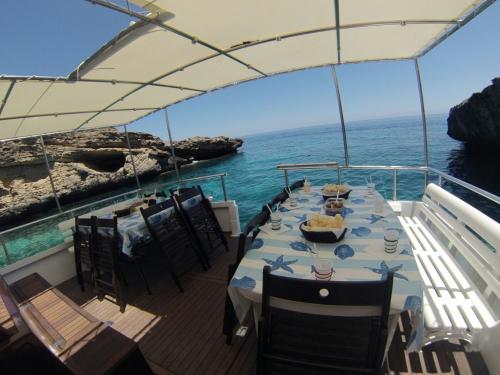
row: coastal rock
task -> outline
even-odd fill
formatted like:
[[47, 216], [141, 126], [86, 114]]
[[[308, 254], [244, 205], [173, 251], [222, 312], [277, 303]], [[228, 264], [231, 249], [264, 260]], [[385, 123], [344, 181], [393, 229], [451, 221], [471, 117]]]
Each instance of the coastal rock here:
[[457, 140], [465, 142], [469, 145], [491, 148], [496, 148], [500, 147], [500, 77], [492, 80], [492, 85], [488, 86], [480, 93], [475, 93], [468, 99], [451, 109], [448, 118], [448, 135]]
[[201, 137], [197, 136], [180, 141], [174, 143], [176, 156], [187, 158], [192, 157], [197, 160], [205, 160], [237, 152], [237, 149], [242, 146], [243, 140], [236, 138], [231, 138], [220, 136], [212, 138], [206, 137]]
[[[61, 203], [67, 203], [122, 186], [135, 184], [135, 179], [132, 161], [126, 140], [125, 134], [113, 128], [106, 128], [79, 132], [46, 136], [44, 140], [53, 180]], [[39, 137], [0, 143], [1, 158], [0, 163], [0, 225], [17, 225], [21, 220], [31, 219], [45, 210], [56, 206]], [[137, 174], [142, 182], [163, 172], [174, 170], [173, 159], [169, 149], [161, 139], [150, 134], [129, 132], [130, 145]], [[204, 153], [203, 156], [214, 157], [226, 153], [235, 151], [234, 144], [239, 143], [223, 137], [217, 137], [225, 140], [225, 148], [219, 146], [220, 140], [215, 141], [211, 154]], [[189, 164], [198, 154], [183, 153], [175, 158], [178, 165]], [[210, 138], [204, 138], [204, 142], [211, 144]]]

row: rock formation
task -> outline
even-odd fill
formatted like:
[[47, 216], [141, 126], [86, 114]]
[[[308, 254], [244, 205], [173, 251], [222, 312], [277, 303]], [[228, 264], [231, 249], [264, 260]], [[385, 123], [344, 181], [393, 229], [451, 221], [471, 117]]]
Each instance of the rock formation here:
[[204, 160], [236, 152], [237, 150], [244, 142], [240, 139], [236, 139], [220, 136], [215, 138], [203, 137], [194, 137], [174, 143], [175, 151], [176, 155], [185, 158], [193, 157], [197, 160]]
[[[104, 191], [122, 186], [135, 184], [135, 179], [132, 162], [125, 135], [113, 128], [46, 136], [44, 139], [54, 184], [62, 203], [71, 202]], [[0, 152], [2, 156], [0, 160], [0, 225], [16, 225], [22, 220], [29, 220], [42, 210], [55, 206], [49, 177], [46, 167], [42, 147], [38, 138], [34, 138], [0, 143]], [[169, 147], [159, 138], [149, 134], [129, 132], [130, 144], [137, 173], [142, 181], [174, 168]], [[178, 164], [186, 164], [195, 159], [199, 160], [212, 158], [234, 152], [241, 146], [242, 141], [223, 137], [209, 138], [196, 137], [178, 142], [180, 155], [176, 155]]]
[[475, 93], [468, 99], [451, 109], [448, 118], [448, 135], [453, 138], [464, 142], [470, 146], [478, 146], [491, 149], [500, 148], [500, 77], [492, 80], [492, 85], [488, 86], [480, 93]]

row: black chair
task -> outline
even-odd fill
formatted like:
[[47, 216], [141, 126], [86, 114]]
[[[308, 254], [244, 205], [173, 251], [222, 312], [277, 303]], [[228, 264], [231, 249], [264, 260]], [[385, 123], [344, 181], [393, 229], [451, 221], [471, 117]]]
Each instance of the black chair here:
[[208, 267], [208, 257], [198, 243], [187, 225], [176, 209], [174, 200], [172, 198], [145, 209], [141, 208], [141, 213], [150, 232], [158, 248], [162, 253], [165, 258], [168, 269], [174, 281], [181, 292], [183, 291], [178, 275], [187, 271], [192, 268], [193, 263], [199, 262], [205, 271]]
[[210, 250], [213, 250], [222, 245], [228, 253], [229, 251], [228, 243], [213, 210], [210, 202], [205, 196], [200, 186], [180, 190], [180, 194], [172, 194], [176, 202], [176, 206], [183, 218], [189, 225], [193, 233], [197, 234], [199, 243], [203, 243], [200, 237], [205, 236]]
[[[263, 273], [262, 312], [259, 322], [259, 330], [257, 364], [257, 374], [285, 373], [290, 374], [382, 374], [382, 366], [388, 331], [388, 319], [392, 290], [393, 274], [389, 272], [385, 280], [365, 282], [348, 282], [305, 280], [274, 275], [270, 273], [270, 266], [265, 266]], [[271, 297], [310, 304], [367, 307], [373, 310], [371, 316], [329, 316], [295, 312], [279, 308], [274, 301], [270, 303]]]
[[[75, 227], [73, 235], [74, 252], [77, 281], [80, 285], [82, 291], [84, 291], [84, 280], [83, 267], [88, 269], [91, 276], [90, 285], [94, 284], [92, 278], [93, 274], [92, 265], [90, 257], [91, 247], [91, 218], [83, 218], [75, 217]], [[86, 230], [82, 228], [86, 226]]]
[[[270, 213], [267, 207], [263, 207], [261, 211], [249, 221], [239, 236], [237, 253], [236, 258], [236, 263], [228, 265], [227, 285], [229, 285], [230, 281], [234, 275], [249, 246], [254, 240], [259, 232], [259, 227], [265, 224], [269, 219]], [[223, 325], [223, 334], [226, 335], [226, 344], [229, 345], [231, 344], [235, 326], [237, 325], [237, 317], [229, 295], [226, 290], [225, 307]]]
[[276, 195], [268, 204], [268, 206], [272, 209], [279, 203], [281, 204], [286, 201], [289, 197], [289, 193], [284, 190], [283, 191]]
[[123, 296], [122, 287], [124, 280], [122, 272], [119, 263], [120, 260], [119, 255], [119, 242], [116, 216], [111, 219], [104, 219], [91, 216], [92, 228], [92, 237], [91, 256], [94, 279], [94, 286], [98, 299], [101, 300], [108, 296], [114, 297], [120, 308], [120, 312], [124, 312], [126, 303]]
[[293, 183], [289, 187], [289, 189], [293, 191], [294, 190], [301, 188], [304, 186], [305, 179], [304, 179], [297, 181]]

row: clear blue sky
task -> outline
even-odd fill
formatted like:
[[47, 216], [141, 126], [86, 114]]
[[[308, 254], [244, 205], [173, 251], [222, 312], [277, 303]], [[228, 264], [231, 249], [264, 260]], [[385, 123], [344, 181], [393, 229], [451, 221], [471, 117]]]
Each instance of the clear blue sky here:
[[[235, 136], [289, 128], [338, 122], [337, 104], [330, 68], [321, 68], [262, 79], [201, 96], [172, 107], [169, 112], [173, 135], [176, 139], [196, 135], [228, 135]], [[65, 76], [94, 51], [128, 25], [130, 18], [82, 0], [2, 0], [0, 4], [0, 74]], [[445, 113], [454, 105], [488, 85], [493, 77], [500, 76], [500, 4], [496, 3], [420, 60], [427, 113]], [[419, 114], [419, 103], [413, 61], [345, 65], [338, 68], [346, 121]], [[129, 130], [147, 131], [166, 138], [162, 113], [157, 113], [132, 125]]]

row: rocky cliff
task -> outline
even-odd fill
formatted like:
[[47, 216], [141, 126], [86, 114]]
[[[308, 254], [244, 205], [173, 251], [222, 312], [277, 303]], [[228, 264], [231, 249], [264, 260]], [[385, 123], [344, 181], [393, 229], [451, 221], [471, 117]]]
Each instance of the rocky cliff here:
[[500, 148], [500, 77], [492, 79], [492, 85], [488, 86], [480, 93], [475, 93], [468, 99], [451, 109], [448, 118], [448, 135], [457, 140], [462, 141], [471, 146], [478, 146], [491, 149]]
[[[135, 183], [134, 173], [125, 135], [113, 128], [102, 129], [48, 136], [44, 138], [54, 184], [61, 202], [71, 202], [94, 194], [121, 186]], [[0, 225], [15, 225], [22, 220], [28, 220], [42, 210], [55, 206], [54, 200], [40, 140], [37, 138], [0, 143]], [[129, 138], [136, 170], [142, 181], [174, 168], [169, 147], [159, 138], [149, 134], [129, 132]], [[204, 160], [236, 152], [243, 142], [223, 137], [209, 138], [194, 137], [177, 143], [179, 147], [177, 158], [178, 164], [186, 164], [194, 160]]]

